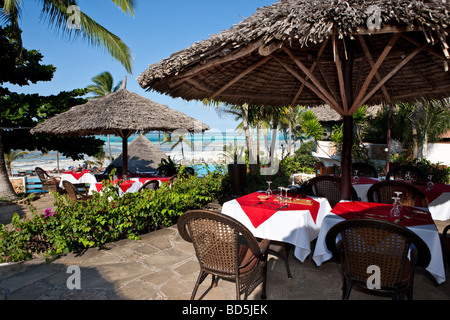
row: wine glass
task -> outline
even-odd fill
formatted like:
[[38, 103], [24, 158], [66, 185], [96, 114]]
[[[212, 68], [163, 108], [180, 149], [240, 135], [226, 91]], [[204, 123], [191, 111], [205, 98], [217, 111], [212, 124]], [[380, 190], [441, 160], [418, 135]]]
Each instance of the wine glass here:
[[282, 190], [285, 188], [281, 187], [278, 187], [279, 191], [280, 190], [278, 195], [277, 198], [279, 200], [280, 204], [282, 203], [283, 199]]
[[400, 209], [399, 205], [400, 205], [399, 197], [392, 197], [392, 198], [394, 201], [393, 207], [390, 212], [391, 216], [391, 217], [398, 218], [400, 217]]
[[399, 212], [402, 208], [402, 205], [400, 199], [400, 195], [403, 193], [401, 192], [395, 191], [394, 193], [396, 194], [396, 198], [398, 198], [397, 205], [397, 206], [399, 210]]
[[357, 184], [359, 181], [358, 170], [354, 170], [354, 176], [352, 178], [352, 182], [353, 184]]
[[428, 180], [426, 188], [427, 191], [431, 191], [433, 189], [434, 185], [434, 183], [432, 181], [432, 176], [430, 173], [428, 176]]
[[267, 191], [266, 192], [266, 193], [268, 197], [272, 196], [273, 193], [270, 187], [270, 183], [271, 185], [272, 181], [267, 181], [268, 187]]

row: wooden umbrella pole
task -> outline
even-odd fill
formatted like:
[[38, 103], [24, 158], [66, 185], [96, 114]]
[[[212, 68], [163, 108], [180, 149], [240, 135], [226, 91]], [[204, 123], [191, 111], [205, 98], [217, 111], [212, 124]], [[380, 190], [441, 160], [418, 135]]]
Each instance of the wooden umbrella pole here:
[[[341, 200], [351, 200], [352, 191], [351, 178], [352, 153], [353, 139], [353, 119], [352, 114], [344, 114], [343, 119], [343, 141], [341, 159], [341, 167], [342, 171], [341, 180]], [[345, 48], [347, 55], [346, 59], [343, 60], [343, 76], [345, 96], [347, 102], [347, 106], [351, 106], [353, 103], [353, 90], [352, 79], [354, 56], [354, 41], [353, 41], [345, 37]]]

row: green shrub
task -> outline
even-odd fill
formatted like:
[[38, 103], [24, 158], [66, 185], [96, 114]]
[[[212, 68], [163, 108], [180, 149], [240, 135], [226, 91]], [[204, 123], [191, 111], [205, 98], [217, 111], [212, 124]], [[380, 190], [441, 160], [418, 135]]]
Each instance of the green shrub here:
[[151, 190], [145, 190], [135, 193], [128, 193], [120, 197], [117, 189], [109, 181], [102, 189], [102, 194], [94, 193], [92, 200], [72, 202], [67, 196], [54, 193], [56, 213], [48, 209], [42, 214], [34, 211], [31, 219], [21, 220], [16, 213], [12, 220], [11, 229], [0, 224], [0, 261], [5, 262], [21, 261], [32, 258], [34, 254], [44, 253], [48, 259], [53, 258], [65, 253], [95, 247], [100, 247], [108, 243], [126, 238], [131, 239], [140, 239], [138, 235], [173, 225], [181, 214], [188, 210], [201, 208], [207, 203], [220, 197], [222, 193], [222, 180], [224, 176], [223, 170], [219, 169], [208, 173], [205, 177], [191, 176], [185, 173], [184, 167], [181, 167], [178, 179], [171, 187], [164, 183], [157, 191]]

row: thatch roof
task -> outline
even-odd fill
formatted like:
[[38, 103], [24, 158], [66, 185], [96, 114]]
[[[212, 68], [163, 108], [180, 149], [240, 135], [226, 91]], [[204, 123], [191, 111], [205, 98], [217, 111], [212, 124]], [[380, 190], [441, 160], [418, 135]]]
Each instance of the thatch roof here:
[[[375, 75], [376, 81], [370, 82], [366, 92], [376, 91], [363, 103], [376, 105], [387, 99], [391, 101], [413, 101], [419, 97], [440, 98], [450, 96], [450, 72], [446, 72], [449, 56], [447, 43], [450, 18], [450, 1], [437, 0], [433, 1], [381, 0], [368, 1], [360, 0], [341, 1], [282, 0], [272, 5], [260, 8], [256, 13], [230, 28], [171, 55], [170, 57], [152, 65], [137, 78], [142, 88], [190, 100], [200, 100], [206, 98], [236, 104], [248, 103], [258, 105], [322, 105], [325, 101], [307, 85], [299, 91], [302, 82], [301, 77], [311, 83], [311, 78], [302, 71], [308, 69], [322, 87], [333, 94], [340, 93], [339, 75], [336, 66], [337, 59], [344, 65], [349, 49], [339, 43], [339, 47], [335, 47], [333, 36], [338, 40], [349, 36], [354, 44], [353, 89], [357, 93], [370, 73], [373, 66], [391, 41], [395, 43]], [[368, 23], [375, 14], [372, 5], [380, 10], [380, 29], [368, 29]], [[380, 87], [376, 88], [377, 83], [397, 67], [401, 68]], [[326, 96], [339, 104], [340, 97]], [[395, 33], [401, 34], [398, 39], [392, 39]], [[406, 60], [410, 61], [405, 66], [401, 63]], [[301, 72], [299, 64], [305, 65]]]
[[[139, 134], [128, 146], [128, 168], [129, 172], [136, 173], [137, 171], [142, 172], [147, 172], [155, 170], [159, 167], [158, 166], [162, 159], [168, 159], [167, 155], [163, 152], [161, 150], [158, 146], [154, 144], [142, 134]], [[121, 153], [112, 163], [117, 167], [122, 165], [123, 161]]]
[[[334, 122], [341, 121], [343, 116], [339, 114], [330, 107], [331, 106], [326, 105], [323, 105], [319, 106], [313, 107], [309, 109], [311, 111], [317, 116], [319, 121], [322, 122]], [[368, 106], [367, 110], [366, 111], [366, 115], [370, 117], [375, 117], [382, 107], [381, 105], [374, 105], [372, 106]]]
[[178, 129], [185, 129], [191, 132], [208, 130], [209, 126], [181, 112], [172, 109], [167, 106], [152, 101], [137, 94], [124, 89], [119, 90], [102, 98], [91, 100], [82, 105], [75, 106], [63, 113], [57, 115], [41, 123], [31, 130], [32, 134], [42, 132], [68, 136], [85, 135], [103, 135], [112, 134], [121, 135], [120, 130], [130, 130], [131, 132], [148, 130], [161, 131], [172, 131]]

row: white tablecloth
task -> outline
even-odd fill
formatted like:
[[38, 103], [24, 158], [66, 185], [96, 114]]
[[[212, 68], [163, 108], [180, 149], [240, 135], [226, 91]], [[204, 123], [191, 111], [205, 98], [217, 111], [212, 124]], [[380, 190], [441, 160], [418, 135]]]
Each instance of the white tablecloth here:
[[243, 224], [252, 232], [255, 237], [266, 238], [270, 240], [286, 242], [295, 246], [294, 252], [294, 256], [303, 262], [311, 252], [310, 244], [318, 235], [324, 217], [328, 214], [331, 208], [326, 198], [309, 197], [320, 203], [320, 206], [315, 223], [308, 210], [294, 211], [285, 210], [276, 212], [271, 217], [256, 228], [253, 225], [250, 220], [236, 200], [232, 200], [224, 203], [222, 207], [222, 213], [232, 217], [239, 221]]
[[[425, 225], [419, 225], [406, 227], [417, 234], [427, 245], [431, 254], [431, 260], [429, 265], [426, 269], [436, 280], [440, 284], [446, 281], [445, 271], [440, 241], [438, 231], [434, 224], [429, 224]], [[345, 220], [345, 219], [329, 211], [329, 214], [323, 219], [313, 255], [313, 259], [317, 266], [319, 266], [324, 262], [332, 258], [332, 254], [326, 246], [325, 240], [327, 232], [336, 224]]]
[[[63, 173], [61, 176], [60, 187], [64, 190], [63, 181], [68, 181], [72, 183], [73, 184], [88, 184], [93, 185], [98, 182], [97, 181], [95, 177], [92, 173], [88, 172], [82, 173], [82, 174], [78, 179], [71, 173]], [[78, 174], [80, 173], [76, 173], [74, 174]]]

